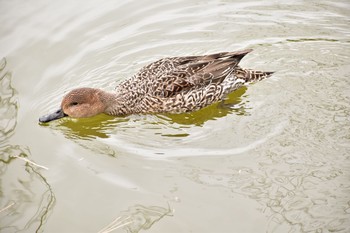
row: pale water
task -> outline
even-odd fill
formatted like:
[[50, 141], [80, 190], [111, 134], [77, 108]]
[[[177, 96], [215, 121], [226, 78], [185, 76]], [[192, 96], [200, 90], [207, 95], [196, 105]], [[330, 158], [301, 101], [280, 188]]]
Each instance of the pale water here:
[[[0, 1], [0, 82], [0, 159], [0, 232], [7, 232], [193, 232], [350, 232], [350, 3], [346, 1], [195, 1]], [[223, 51], [232, 51], [247, 48], [255, 49], [241, 61], [242, 67], [276, 72], [271, 78], [242, 89], [230, 95], [227, 101], [191, 114], [171, 115], [136, 115], [116, 118], [103, 115], [83, 120], [64, 119], [44, 125], [38, 125], [38, 117], [57, 109], [63, 95], [73, 88], [87, 86], [112, 90], [118, 82], [136, 73], [143, 66], [165, 56], [197, 55]]]

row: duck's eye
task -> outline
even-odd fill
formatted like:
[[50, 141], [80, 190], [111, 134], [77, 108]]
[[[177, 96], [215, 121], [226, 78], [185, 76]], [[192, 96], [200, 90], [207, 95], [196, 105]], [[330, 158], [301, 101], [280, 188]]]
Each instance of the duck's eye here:
[[69, 105], [73, 106], [78, 105], [78, 102], [73, 102]]

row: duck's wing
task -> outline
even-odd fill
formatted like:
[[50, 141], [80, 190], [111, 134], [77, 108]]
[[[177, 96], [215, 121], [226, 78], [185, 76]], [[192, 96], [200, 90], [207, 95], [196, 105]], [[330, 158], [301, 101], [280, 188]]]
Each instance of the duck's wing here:
[[152, 92], [152, 95], [163, 97], [171, 97], [181, 92], [185, 92], [204, 87], [210, 84], [220, 84], [228, 75], [232, 74], [240, 61], [246, 54], [252, 51], [250, 48], [249, 50], [245, 50], [233, 52], [226, 52], [201, 56], [178, 57], [162, 59], [145, 67], [140, 71], [139, 75], [147, 78], [148, 93]]

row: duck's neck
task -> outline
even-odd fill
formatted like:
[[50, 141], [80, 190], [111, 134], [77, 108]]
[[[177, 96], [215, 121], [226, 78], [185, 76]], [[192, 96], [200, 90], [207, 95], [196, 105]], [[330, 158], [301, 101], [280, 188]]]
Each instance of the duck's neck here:
[[119, 116], [128, 115], [130, 111], [128, 107], [128, 106], [125, 105], [125, 101], [122, 95], [114, 92], [109, 92], [101, 90], [100, 90], [99, 94], [102, 102], [105, 106], [105, 111], [103, 112], [109, 115]]

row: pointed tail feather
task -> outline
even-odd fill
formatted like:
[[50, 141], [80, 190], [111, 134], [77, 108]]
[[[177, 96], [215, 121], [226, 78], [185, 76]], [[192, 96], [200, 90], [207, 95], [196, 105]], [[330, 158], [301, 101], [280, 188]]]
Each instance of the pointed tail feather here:
[[253, 70], [245, 69], [237, 69], [235, 75], [236, 73], [236, 77], [241, 79], [245, 80], [245, 84], [251, 83], [252, 82], [256, 82], [262, 80], [271, 76], [274, 72], [266, 72]]

